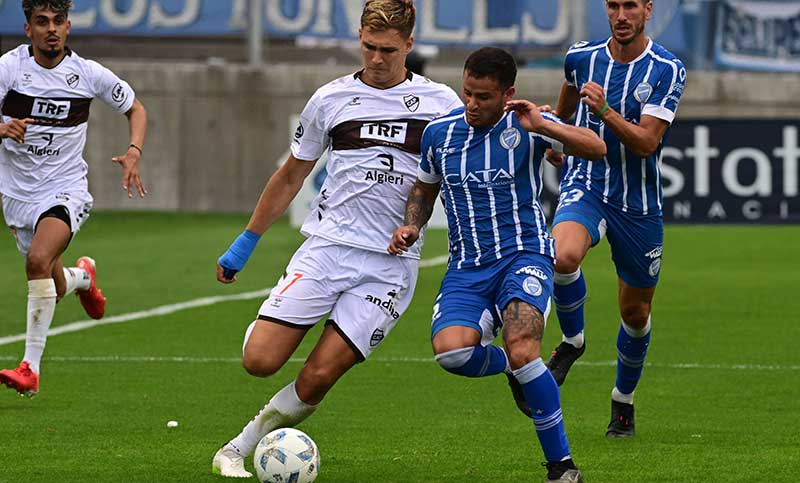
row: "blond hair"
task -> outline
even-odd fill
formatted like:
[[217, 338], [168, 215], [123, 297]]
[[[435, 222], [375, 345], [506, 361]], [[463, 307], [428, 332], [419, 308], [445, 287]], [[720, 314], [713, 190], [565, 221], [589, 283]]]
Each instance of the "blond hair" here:
[[379, 31], [385, 31], [391, 29], [396, 29], [406, 38], [410, 37], [415, 24], [415, 17], [416, 11], [414, 5], [413, 0], [367, 0], [361, 18], [361, 28]]

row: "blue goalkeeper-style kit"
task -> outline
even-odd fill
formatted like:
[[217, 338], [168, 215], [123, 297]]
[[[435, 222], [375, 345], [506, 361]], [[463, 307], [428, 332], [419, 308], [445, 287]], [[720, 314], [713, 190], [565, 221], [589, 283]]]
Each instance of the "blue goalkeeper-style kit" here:
[[[584, 225], [591, 235], [593, 246], [607, 233], [619, 277], [632, 286], [646, 288], [656, 285], [660, 271], [663, 236], [662, 206], [663, 196], [659, 162], [666, 135], [652, 154], [644, 158], [627, 149], [611, 130], [581, 101], [576, 110], [575, 124], [593, 130], [607, 145], [607, 155], [603, 160], [591, 161], [571, 156], [567, 158], [562, 178], [560, 199], [554, 222], [575, 221]], [[608, 51], [608, 39], [594, 42], [579, 42], [569, 49], [564, 63], [566, 82], [580, 91], [585, 84], [592, 81], [602, 86], [609, 106], [631, 123], [638, 124], [643, 116], [653, 116], [672, 124], [685, 84], [686, 72], [681, 61], [668, 51], [650, 40], [646, 49], [638, 58], [627, 64], [615, 62]]]

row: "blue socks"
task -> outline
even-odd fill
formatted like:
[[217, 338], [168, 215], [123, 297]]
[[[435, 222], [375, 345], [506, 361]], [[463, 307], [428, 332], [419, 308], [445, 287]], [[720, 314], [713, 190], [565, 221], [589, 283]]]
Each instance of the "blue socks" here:
[[584, 305], [587, 298], [587, 290], [585, 280], [580, 267], [577, 271], [571, 274], [554, 273], [554, 290], [553, 294], [556, 307], [556, 311], [562, 332], [566, 338], [574, 337], [584, 330]]
[[571, 456], [565, 431], [560, 403], [560, 395], [558, 387], [550, 372], [549, 372], [540, 357], [512, 372], [520, 383], [527, 402], [532, 410], [535, 429], [547, 461], [560, 461]]
[[631, 395], [636, 387], [642, 373], [647, 352], [650, 341], [650, 320], [649, 317], [646, 325], [643, 329], [638, 330], [626, 325], [623, 321], [620, 327], [618, 335], [617, 344], [618, 353], [616, 387], [619, 392], [625, 395]]
[[508, 364], [508, 359], [503, 349], [492, 344], [485, 346], [480, 345], [452, 350], [435, 356], [436, 361], [443, 368], [449, 372], [459, 375], [469, 377], [481, 377], [495, 375], [504, 372]]
[[[535, 429], [547, 461], [560, 461], [571, 456], [565, 431], [560, 403], [560, 394], [557, 384], [540, 357], [513, 372], [513, 376], [520, 382], [525, 398], [532, 410]], [[448, 372], [467, 377], [480, 377], [498, 374], [506, 370], [508, 363], [507, 357], [503, 349], [494, 345], [482, 346], [478, 345], [449, 351], [435, 356], [436, 361]]]

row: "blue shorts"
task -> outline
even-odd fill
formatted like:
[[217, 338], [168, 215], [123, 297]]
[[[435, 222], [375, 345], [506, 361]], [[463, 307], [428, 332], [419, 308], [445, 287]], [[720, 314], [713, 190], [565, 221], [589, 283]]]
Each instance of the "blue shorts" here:
[[607, 236], [618, 277], [629, 285], [639, 288], [650, 288], [657, 284], [661, 268], [664, 226], [662, 215], [641, 215], [627, 213], [618, 208], [603, 202], [595, 192], [587, 190], [578, 184], [563, 192], [553, 221], [553, 226], [563, 221], [574, 221], [584, 226], [591, 236], [593, 247], [605, 236]]
[[461, 269], [448, 269], [444, 277], [434, 307], [432, 323], [432, 337], [445, 328], [451, 326], [462, 326], [471, 327], [483, 334], [482, 328], [479, 322], [485, 310], [489, 309], [497, 316], [514, 299], [519, 299], [533, 306], [546, 317], [549, 309], [553, 285], [553, 260], [548, 256], [527, 252], [518, 252], [488, 265]]

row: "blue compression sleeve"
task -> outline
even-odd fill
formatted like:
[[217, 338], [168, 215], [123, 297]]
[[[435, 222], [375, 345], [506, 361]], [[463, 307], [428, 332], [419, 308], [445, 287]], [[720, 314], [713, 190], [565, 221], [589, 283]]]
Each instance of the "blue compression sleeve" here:
[[232, 278], [238, 271], [242, 270], [255, 248], [261, 236], [248, 230], [244, 230], [236, 239], [222, 256], [218, 259], [218, 263], [223, 267], [225, 277]]

